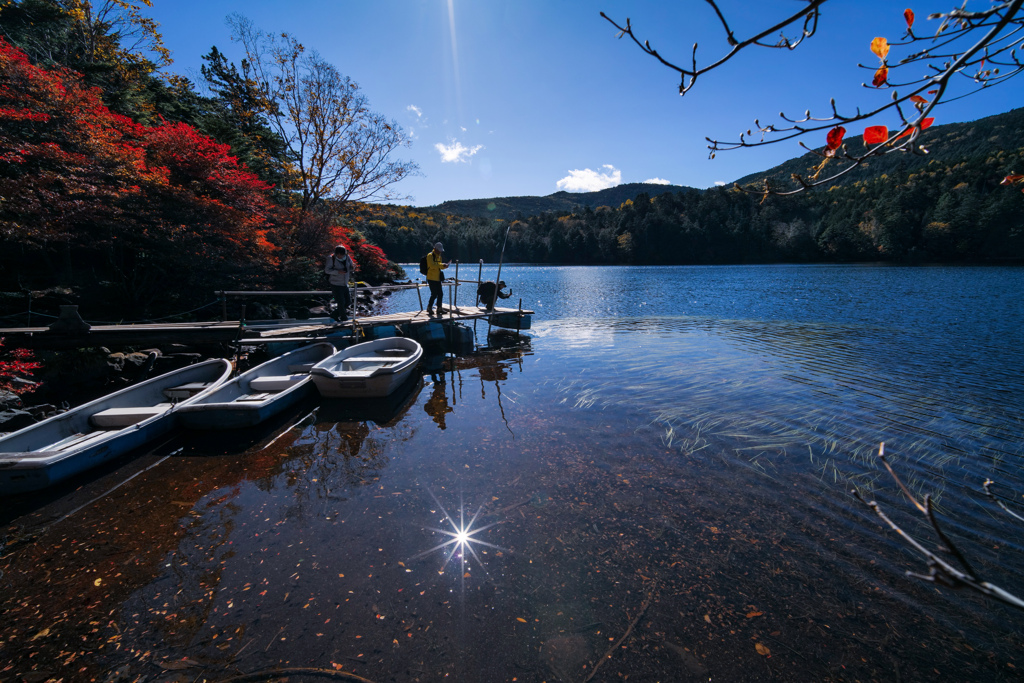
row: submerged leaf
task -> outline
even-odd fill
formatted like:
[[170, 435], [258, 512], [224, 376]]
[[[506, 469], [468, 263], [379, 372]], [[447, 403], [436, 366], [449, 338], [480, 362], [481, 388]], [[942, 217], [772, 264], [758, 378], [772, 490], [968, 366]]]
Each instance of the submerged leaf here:
[[769, 648], [761, 643], [756, 643], [755, 648], [758, 653], [763, 656], [770, 656], [771, 653]]

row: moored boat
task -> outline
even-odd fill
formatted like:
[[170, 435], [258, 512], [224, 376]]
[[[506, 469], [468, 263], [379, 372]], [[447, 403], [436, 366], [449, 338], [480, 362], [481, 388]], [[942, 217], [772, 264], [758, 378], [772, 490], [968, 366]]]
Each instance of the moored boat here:
[[308, 345], [282, 355], [249, 370], [178, 410], [178, 420], [183, 427], [194, 429], [229, 429], [255, 426], [297, 403], [315, 389], [311, 381], [310, 368], [335, 353], [335, 347], [327, 341]]
[[314, 384], [322, 396], [332, 398], [384, 397], [395, 391], [414, 370], [423, 354], [423, 349], [415, 340], [404, 337], [392, 337], [357, 344], [344, 349], [315, 365], [310, 371]]
[[127, 453], [170, 432], [174, 428], [176, 414], [179, 409], [211, 392], [228, 378], [231, 372], [231, 365], [226, 359], [214, 359], [176, 370], [118, 391], [0, 438], [0, 496], [41, 489]]

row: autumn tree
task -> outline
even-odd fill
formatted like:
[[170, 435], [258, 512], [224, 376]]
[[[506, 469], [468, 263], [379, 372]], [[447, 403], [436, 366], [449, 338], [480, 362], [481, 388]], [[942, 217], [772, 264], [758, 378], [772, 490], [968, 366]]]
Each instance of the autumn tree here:
[[34, 63], [47, 67], [62, 65], [81, 73], [88, 85], [100, 87], [106, 104], [117, 112], [129, 115], [138, 120], [153, 122], [155, 118], [151, 89], [159, 83], [158, 71], [171, 63], [170, 53], [163, 44], [157, 22], [144, 14], [144, 8], [152, 7], [152, 0], [0, 0], [0, 25], [3, 37], [10, 43], [22, 49]]
[[[813, 149], [800, 140], [800, 144], [822, 159], [809, 175], [794, 174], [789, 188], [772, 187], [767, 181], [759, 191], [765, 194], [788, 194], [829, 183], [873, 157], [900, 151], [926, 154], [919, 137], [934, 122], [933, 111], [941, 104], [1005, 82], [1022, 72], [1024, 65], [1016, 52], [1024, 42], [1024, 0], [1002, 0], [985, 4], [965, 1], [962, 7], [929, 16], [936, 29], [918, 34], [913, 9], [903, 10], [901, 20], [894, 16], [894, 33], [903, 33], [895, 42], [879, 36], [864, 42], [879, 62], [862, 66], [872, 78], [864, 86], [887, 96], [881, 104], [849, 111], [840, 108], [833, 98], [829, 112], [792, 117], [780, 113], [781, 123], [763, 123], [759, 120], [735, 141], [708, 140], [712, 159], [718, 151], [757, 147], [805, 137], [817, 141]], [[698, 46], [695, 42], [688, 62], [672, 61], [639, 37], [628, 17], [622, 24], [600, 13], [619, 30], [619, 37], [628, 36], [643, 52], [680, 75], [679, 94], [686, 95], [702, 77], [752, 48], [793, 50], [817, 32], [827, 0], [800, 0], [800, 8], [748, 36], [737, 36], [718, 0], [706, 0], [721, 26], [725, 43], [720, 55], [707, 59], [698, 55]], [[847, 126], [885, 116], [892, 124], [868, 126], [863, 132], [863, 148], [848, 148], [844, 142]], [[1007, 183], [1024, 181], [1024, 175], [1007, 177]]]
[[392, 186], [419, 171], [415, 162], [396, 159], [397, 151], [409, 145], [408, 138], [396, 122], [370, 110], [368, 101], [355, 82], [343, 75], [315, 51], [309, 50], [287, 33], [276, 35], [257, 29], [249, 19], [233, 14], [229, 19], [234, 39], [242, 45], [247, 56], [241, 65], [244, 81], [258, 84], [261, 105], [273, 128], [286, 143], [290, 163], [294, 165], [295, 186], [303, 212], [328, 197], [338, 205], [350, 201], [380, 201], [400, 198]]
[[267, 186], [229, 154], [229, 148], [178, 122], [145, 127], [111, 111], [101, 102], [99, 89], [86, 87], [79, 75], [66, 69], [45, 70], [31, 64], [26, 55], [0, 39], [0, 228], [2, 271], [8, 279], [17, 273], [33, 280], [32, 285], [73, 284], [87, 289], [125, 311], [136, 313], [191, 304], [228, 285], [253, 286], [267, 280], [277, 262]]

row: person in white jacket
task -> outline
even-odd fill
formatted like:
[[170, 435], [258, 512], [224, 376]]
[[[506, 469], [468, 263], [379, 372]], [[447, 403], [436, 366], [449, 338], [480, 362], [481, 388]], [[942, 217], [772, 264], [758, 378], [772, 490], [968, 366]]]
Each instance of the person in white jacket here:
[[324, 272], [328, 274], [333, 296], [336, 303], [336, 309], [331, 316], [335, 321], [342, 322], [348, 320], [348, 308], [350, 303], [349, 280], [354, 273], [355, 265], [348, 253], [346, 247], [339, 244], [331, 255], [327, 257]]

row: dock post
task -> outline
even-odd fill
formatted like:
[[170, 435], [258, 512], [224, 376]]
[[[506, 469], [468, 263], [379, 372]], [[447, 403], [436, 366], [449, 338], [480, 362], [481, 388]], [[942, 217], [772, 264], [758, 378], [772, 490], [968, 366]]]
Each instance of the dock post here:
[[[355, 334], [357, 323], [358, 293], [358, 281], [353, 281], [352, 296], [352, 323], [353, 333]], [[347, 311], [339, 311], [339, 317], [343, 316], [347, 318]]]
[[[453, 292], [453, 285], [449, 283], [449, 303], [450, 301], [449, 310], [449, 322], [452, 323], [453, 313], [453, 295], [452, 297]], [[457, 291], [457, 284], [454, 285], [454, 287]]]
[[28, 289], [27, 293], [28, 297], [28, 319], [27, 326], [30, 327], [32, 326], [32, 291]]
[[421, 285], [417, 279], [416, 289], [419, 301], [420, 308], [420, 312], [423, 312], [424, 309], [422, 301]]
[[517, 320], [517, 335], [521, 335], [521, 330], [522, 308], [522, 300], [520, 297], [519, 302], [519, 310]]
[[457, 298], [459, 283], [458, 274], [459, 276], [459, 263], [460, 262], [456, 261], [455, 278], [455, 283], [454, 298], [450, 297], [453, 306], [457, 308]]
[[482, 282], [482, 273], [483, 259], [479, 259], [478, 282], [478, 292], [476, 298], [476, 302], [473, 307], [478, 307], [479, 303], [479, 286]]
[[227, 321], [227, 297], [225, 291], [221, 290], [216, 293], [220, 299], [221, 303], [221, 311], [222, 315], [221, 320], [222, 322]]

